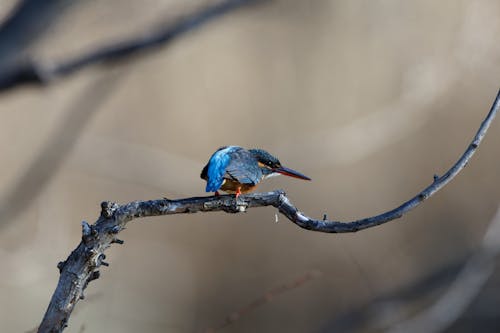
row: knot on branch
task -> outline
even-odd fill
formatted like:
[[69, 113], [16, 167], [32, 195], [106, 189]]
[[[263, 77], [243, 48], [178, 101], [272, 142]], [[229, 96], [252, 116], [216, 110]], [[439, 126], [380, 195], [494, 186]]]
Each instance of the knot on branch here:
[[88, 260], [90, 269], [91, 268], [97, 268], [101, 266], [109, 266], [109, 263], [105, 262], [104, 260], [106, 259], [106, 255], [100, 251], [96, 249], [89, 249], [87, 253], [86, 253]]
[[101, 253], [97, 258], [97, 265], [107, 266], [105, 267], [109, 266], [109, 263], [104, 261], [106, 259], [106, 255], [103, 253]]
[[101, 217], [106, 218], [111, 218], [116, 210], [118, 209], [119, 205], [116, 203], [108, 201], [103, 201], [101, 204]]
[[60, 273], [61, 273], [63, 269], [66, 264], [66, 261], [60, 261], [57, 265], [57, 267]]
[[426, 200], [429, 196], [429, 194], [425, 192], [422, 192], [418, 194], [418, 199], [422, 201]]

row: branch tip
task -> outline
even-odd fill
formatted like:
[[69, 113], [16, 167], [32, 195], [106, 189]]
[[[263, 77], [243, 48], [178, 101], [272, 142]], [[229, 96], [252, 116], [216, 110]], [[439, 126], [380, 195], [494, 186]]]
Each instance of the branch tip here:
[[100, 276], [100, 271], [98, 270], [92, 272], [88, 279], [88, 282], [98, 279]]
[[87, 237], [91, 235], [91, 227], [86, 221], [82, 221], [81, 223], [82, 227], [82, 235], [83, 237]]
[[65, 261], [60, 261], [57, 265], [57, 267], [60, 273], [61, 273], [66, 263]]
[[100, 265], [108, 267], [109, 265], [109, 263], [104, 261], [106, 259], [106, 255], [103, 253], [102, 253], [98, 256], [96, 264], [97, 263], [96, 267], [97, 266], [101, 266]]
[[116, 238], [115, 238], [110, 242], [113, 243], [120, 244], [120, 245], [124, 244], [124, 241], [120, 239]]

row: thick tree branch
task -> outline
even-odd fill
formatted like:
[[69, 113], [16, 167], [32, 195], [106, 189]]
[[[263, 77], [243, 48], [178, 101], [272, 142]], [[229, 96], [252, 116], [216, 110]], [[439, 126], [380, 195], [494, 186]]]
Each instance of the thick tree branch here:
[[98, 63], [122, 60], [132, 56], [167, 44], [181, 35], [199, 27], [213, 19], [218, 17], [242, 5], [256, 1], [258, 0], [226, 0], [207, 8], [205, 8], [187, 17], [172, 25], [164, 26], [153, 32], [99, 48], [82, 55], [79, 55], [72, 59], [68, 59], [56, 64], [47, 64], [34, 60], [26, 61], [19, 65], [0, 71], [0, 92], [25, 84], [32, 84], [41, 85], [49, 83], [54, 79], [70, 75], [88, 66]]
[[130, 220], [143, 217], [188, 213], [222, 211], [229, 213], [238, 213], [254, 207], [273, 206], [294, 223], [301, 227], [309, 230], [332, 233], [354, 232], [376, 226], [398, 218], [421, 203], [442, 188], [462, 170], [477, 149], [488, 129], [500, 106], [500, 90], [492, 107], [471, 143], [457, 162], [441, 177], [436, 176], [433, 183], [411, 199], [391, 211], [375, 216], [346, 223], [337, 221], [318, 220], [308, 217], [301, 212], [292, 204], [283, 191], [277, 191], [244, 195], [236, 198], [232, 195], [201, 197], [173, 200], [165, 199], [145, 201], [136, 201], [123, 205], [107, 202], [101, 204], [101, 214], [98, 220], [92, 225], [82, 221], [82, 241], [64, 262], [59, 263], [58, 267], [61, 273], [58, 285], [53, 295], [47, 311], [39, 328], [39, 332], [59, 332], [63, 330], [78, 300], [83, 298], [83, 292], [89, 282], [99, 277], [99, 266], [108, 264], [104, 262], [105, 257], [104, 252], [112, 243], [124, 243], [116, 237]]

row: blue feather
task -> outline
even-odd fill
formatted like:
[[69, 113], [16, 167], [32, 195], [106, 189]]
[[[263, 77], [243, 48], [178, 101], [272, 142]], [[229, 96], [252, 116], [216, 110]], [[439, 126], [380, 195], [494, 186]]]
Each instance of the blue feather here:
[[226, 169], [229, 164], [231, 160], [230, 152], [238, 147], [234, 146], [230, 146], [217, 150], [211, 157], [208, 163], [207, 177], [208, 177], [206, 188], [206, 192], [213, 192], [217, 191], [221, 187], [224, 180], [223, 176], [225, 175]]

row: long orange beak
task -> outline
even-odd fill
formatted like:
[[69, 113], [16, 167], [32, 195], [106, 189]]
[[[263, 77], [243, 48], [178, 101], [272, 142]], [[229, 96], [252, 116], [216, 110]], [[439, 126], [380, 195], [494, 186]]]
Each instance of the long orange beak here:
[[306, 180], [310, 180], [312, 179], [292, 169], [285, 167], [281, 166], [281, 167], [273, 169], [274, 172], [277, 172], [281, 174], [295, 178]]

